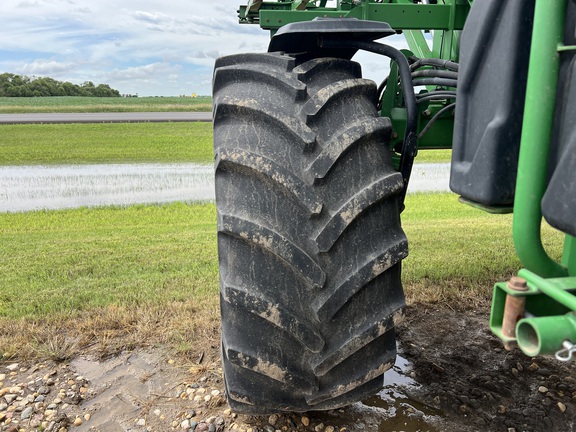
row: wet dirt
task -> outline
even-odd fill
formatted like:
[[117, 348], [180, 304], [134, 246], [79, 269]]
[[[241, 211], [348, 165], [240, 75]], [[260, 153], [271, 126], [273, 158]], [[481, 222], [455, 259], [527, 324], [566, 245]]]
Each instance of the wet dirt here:
[[[24, 399], [35, 390], [24, 383], [35, 383], [50, 370], [50, 379], [68, 383], [81, 379], [85, 388], [76, 404], [63, 404], [57, 414], [68, 431], [166, 431], [170, 430], [270, 432], [278, 431], [403, 431], [407, 432], [478, 431], [575, 431], [576, 413], [576, 381], [575, 366], [547, 358], [528, 358], [519, 351], [506, 351], [488, 329], [488, 311], [457, 312], [445, 307], [418, 305], [409, 308], [405, 322], [398, 328], [399, 356], [395, 367], [385, 374], [386, 387], [378, 394], [362, 402], [341, 409], [323, 412], [281, 414], [261, 417], [237, 415], [230, 411], [225, 401], [219, 363], [205, 360], [217, 358], [218, 346], [211, 347], [215, 351], [200, 357], [206, 359], [191, 367], [180, 365], [160, 349], [126, 352], [104, 361], [88, 354], [63, 365], [48, 365], [37, 368], [30, 365], [19, 365], [20, 370], [6, 374], [5, 388], [23, 384], [19, 398]], [[36, 416], [38, 427], [32, 426], [30, 420], [21, 420], [18, 409], [11, 410], [10, 422], [0, 421], [0, 431], [17, 430], [42, 430], [42, 410], [39, 404]], [[57, 395], [57, 384], [44, 396], [49, 404]], [[83, 419], [82, 423], [74, 426], [74, 419]], [[4, 373], [5, 365], [0, 367], [0, 374]]]

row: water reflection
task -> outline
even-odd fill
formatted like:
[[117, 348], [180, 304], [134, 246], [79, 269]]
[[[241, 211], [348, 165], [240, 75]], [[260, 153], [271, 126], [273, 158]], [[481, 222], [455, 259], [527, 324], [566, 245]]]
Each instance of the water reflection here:
[[[214, 200], [213, 166], [188, 163], [178, 164], [119, 164], [40, 166], [0, 166], [0, 212], [28, 211], [32, 210], [73, 208], [82, 206], [125, 205], [144, 203], [159, 203], [177, 201], [203, 201]], [[422, 192], [439, 192], [448, 191], [449, 164], [415, 164], [407, 193]]]
[[158, 203], [176, 201], [205, 201], [214, 199], [213, 167], [209, 165], [189, 164], [101, 164], [97, 165], [65, 166], [10, 166], [0, 167], [0, 211], [7, 212], [52, 209], [73, 208], [82, 206], [123, 205], [142, 203]]

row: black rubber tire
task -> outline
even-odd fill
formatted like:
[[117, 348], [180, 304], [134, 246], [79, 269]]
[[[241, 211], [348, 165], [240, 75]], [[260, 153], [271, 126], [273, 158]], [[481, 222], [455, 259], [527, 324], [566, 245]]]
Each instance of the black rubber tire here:
[[342, 59], [320, 58], [299, 64], [295, 58], [279, 54], [241, 54], [218, 59], [214, 77], [214, 140], [216, 163], [216, 195], [221, 296], [223, 366], [228, 400], [234, 412], [256, 414], [284, 411], [304, 411], [330, 409], [352, 403], [377, 392], [383, 385], [383, 373], [394, 364], [396, 352], [394, 327], [403, 317], [405, 303], [400, 279], [401, 261], [407, 254], [407, 242], [400, 225], [397, 195], [402, 189], [402, 176], [393, 169], [386, 144], [392, 131], [389, 119], [379, 117], [376, 111], [376, 85], [362, 78], [359, 64]]

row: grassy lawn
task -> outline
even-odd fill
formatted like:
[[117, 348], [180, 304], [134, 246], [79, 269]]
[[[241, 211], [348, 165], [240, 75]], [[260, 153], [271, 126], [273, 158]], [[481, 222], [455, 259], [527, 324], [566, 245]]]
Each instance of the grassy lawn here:
[[[0, 165], [40, 165], [106, 163], [166, 162], [184, 162], [213, 163], [212, 136], [212, 124], [199, 122], [183, 123], [173, 123], [123, 123], [91, 124], [46, 124], [24, 125], [0, 125]], [[428, 150], [419, 152], [415, 163], [445, 163], [450, 161], [451, 150]]]
[[[59, 343], [73, 351], [87, 344], [100, 344], [105, 352], [119, 336], [125, 346], [127, 334], [135, 344], [144, 340], [150, 343], [168, 343], [186, 348], [193, 340], [189, 332], [204, 331], [208, 325], [217, 334], [218, 318], [218, 273], [216, 243], [215, 207], [211, 204], [199, 205], [176, 203], [168, 205], [160, 205], [50, 211], [0, 215], [0, 272], [2, 279], [0, 293], [0, 353], [23, 356], [51, 353]], [[494, 282], [506, 279], [519, 269], [511, 239], [511, 215], [490, 215], [458, 203], [453, 194], [408, 195], [403, 221], [410, 243], [410, 255], [404, 262], [404, 283], [408, 301], [443, 302], [456, 308], [487, 307]], [[561, 254], [561, 236], [545, 227], [544, 237], [553, 257]], [[159, 322], [167, 331], [158, 332]]]
[[415, 163], [448, 163], [451, 161], [451, 157], [452, 151], [450, 150], [420, 150], [417, 155], [415, 159]]
[[0, 165], [39, 165], [62, 164], [114, 163], [149, 162], [188, 162], [209, 163], [213, 162], [212, 137], [212, 123], [176, 123], [137, 123], [79, 124], [0, 125]]
[[0, 113], [30, 113], [79, 112], [154, 112], [177, 111], [212, 111], [212, 99], [208, 95], [195, 98], [165, 97], [140, 97], [136, 98], [96, 97], [40, 97], [36, 98], [18, 97], [0, 97]]

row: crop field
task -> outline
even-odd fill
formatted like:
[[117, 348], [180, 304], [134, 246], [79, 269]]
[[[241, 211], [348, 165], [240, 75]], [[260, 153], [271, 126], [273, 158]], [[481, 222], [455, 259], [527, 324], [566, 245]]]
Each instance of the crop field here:
[[39, 97], [35, 98], [25, 97], [0, 97], [0, 113], [25, 113], [92, 112], [153, 112], [188, 111], [201, 112], [212, 111], [212, 99], [208, 95], [195, 98], [173, 97], [139, 97], [133, 98], [111, 97]]

